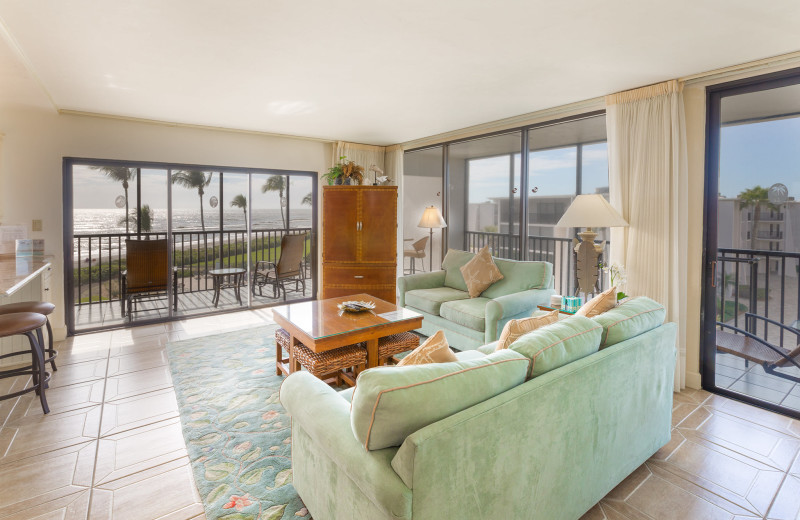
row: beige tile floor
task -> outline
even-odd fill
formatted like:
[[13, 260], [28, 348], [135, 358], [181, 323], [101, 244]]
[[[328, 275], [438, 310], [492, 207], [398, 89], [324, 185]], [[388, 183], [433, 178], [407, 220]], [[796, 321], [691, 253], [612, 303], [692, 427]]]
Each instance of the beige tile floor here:
[[[177, 520], [205, 518], [192, 475], [178, 417], [177, 404], [164, 350], [165, 342], [260, 325], [271, 321], [268, 309], [74, 337], [59, 345], [59, 368], [47, 393], [52, 412], [44, 417], [33, 394], [0, 403], [0, 519], [166, 519]], [[672, 440], [586, 514], [584, 520], [659, 519], [796, 519], [800, 513], [800, 422], [702, 391], [688, 390], [674, 396]], [[28, 383], [21, 378], [0, 380], [0, 393]]]

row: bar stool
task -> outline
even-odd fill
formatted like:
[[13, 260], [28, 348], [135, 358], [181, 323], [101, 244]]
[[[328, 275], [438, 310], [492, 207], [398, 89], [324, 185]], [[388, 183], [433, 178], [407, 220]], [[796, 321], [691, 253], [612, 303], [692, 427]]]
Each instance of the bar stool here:
[[[30, 374], [33, 378], [33, 386], [5, 395], [0, 395], [0, 401], [16, 397], [28, 392], [35, 391], [39, 397], [44, 414], [50, 413], [45, 396], [45, 390], [50, 379], [50, 374], [45, 371], [45, 365], [44, 352], [42, 348], [43, 342], [42, 328], [47, 322], [46, 316], [37, 313], [24, 312], [0, 315], [0, 338], [8, 337], [16, 335], [26, 335], [29, 341], [32, 357], [32, 364], [28, 367], [0, 371], [0, 379]], [[23, 354], [25, 352], [19, 351], [0, 355], [0, 359]]]
[[[48, 302], [29, 301], [0, 305], [0, 316], [13, 313], [35, 313], [43, 315], [47, 317], [55, 311], [55, 305]], [[48, 346], [41, 345], [44, 352], [47, 356], [45, 360], [45, 364], [50, 363], [53, 371], [58, 371], [54, 361], [57, 356], [57, 352], [54, 348], [53, 339], [53, 334], [49, 318], [47, 318], [46, 325], [48, 336]]]

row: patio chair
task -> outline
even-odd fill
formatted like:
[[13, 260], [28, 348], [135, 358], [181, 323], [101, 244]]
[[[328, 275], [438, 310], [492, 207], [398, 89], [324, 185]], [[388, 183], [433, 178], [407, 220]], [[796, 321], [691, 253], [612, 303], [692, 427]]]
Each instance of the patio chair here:
[[294, 235], [284, 235], [281, 241], [281, 252], [277, 263], [266, 261], [257, 261], [250, 290], [254, 296], [258, 286], [259, 296], [263, 296], [263, 286], [272, 284], [273, 290], [273, 298], [277, 299], [282, 291], [284, 302], [286, 298], [286, 283], [291, 282], [295, 283], [294, 291], [300, 291], [302, 286], [302, 294], [305, 295], [306, 286], [305, 277], [305, 271], [303, 264], [307, 234], [298, 234]]
[[[126, 270], [122, 271], [121, 290], [122, 295], [121, 299], [122, 315], [127, 317], [131, 322], [133, 313], [137, 312], [136, 305], [141, 300], [151, 301], [166, 296], [170, 279], [170, 275], [168, 255], [168, 244], [166, 239], [154, 240], [140, 240], [126, 239]], [[178, 303], [177, 276], [172, 276], [173, 291], [173, 307], [176, 312]]]
[[[738, 327], [717, 321], [718, 327], [735, 331], [717, 330], [716, 335], [717, 350], [745, 359], [745, 363], [750, 361], [760, 364], [767, 373], [796, 382], [800, 382], [800, 377], [795, 376], [777, 371], [778, 368], [795, 366], [800, 370], [800, 331], [776, 321], [756, 314], [745, 313], [745, 324], [755, 324], [755, 320], [760, 320], [778, 327], [784, 331], [795, 335], [794, 343], [795, 347], [791, 350], [772, 344], [766, 340]], [[752, 330], [756, 330], [754, 326]]]
[[416, 258], [423, 259], [422, 265], [424, 270], [424, 259], [426, 256], [425, 249], [429, 239], [428, 235], [416, 241], [411, 244], [411, 249], [404, 249], [403, 254], [404, 258], [410, 258], [410, 266], [405, 274], [414, 274], [416, 271]]

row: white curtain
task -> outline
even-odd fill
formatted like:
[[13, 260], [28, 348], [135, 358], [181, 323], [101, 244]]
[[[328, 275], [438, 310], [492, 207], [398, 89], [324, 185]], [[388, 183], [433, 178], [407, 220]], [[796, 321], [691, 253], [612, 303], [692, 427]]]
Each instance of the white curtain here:
[[381, 146], [368, 145], [338, 141], [333, 148], [333, 154], [331, 162], [331, 167], [340, 162], [340, 157], [345, 156], [347, 161], [352, 161], [359, 165], [364, 167], [364, 184], [372, 184], [373, 180], [373, 174], [368, 171], [371, 165], [375, 165], [384, 170], [385, 152], [385, 147]]
[[675, 80], [606, 97], [610, 201], [629, 223], [629, 228], [611, 228], [611, 260], [624, 265], [628, 273], [626, 292], [632, 295], [644, 295], [662, 303], [667, 308], [667, 320], [678, 323], [678, 358], [675, 371], [675, 391], [685, 388], [686, 356], [686, 310], [687, 280], [685, 253], [688, 249], [688, 176], [685, 119], [682, 85]]

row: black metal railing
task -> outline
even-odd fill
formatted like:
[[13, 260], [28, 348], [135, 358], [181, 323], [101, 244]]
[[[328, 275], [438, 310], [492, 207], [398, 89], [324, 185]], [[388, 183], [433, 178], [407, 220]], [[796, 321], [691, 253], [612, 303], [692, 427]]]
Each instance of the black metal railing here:
[[[527, 236], [527, 251], [525, 255], [520, 255], [519, 236], [488, 232], [466, 231], [465, 236], [466, 251], [477, 252], [485, 245], [489, 245], [493, 255], [497, 257], [534, 261], [546, 261], [552, 263], [556, 291], [562, 295], [574, 295], [576, 290], [575, 259], [572, 239], [531, 235]], [[600, 290], [605, 288], [605, 276], [600, 276]]]
[[[789, 326], [797, 325], [800, 320], [800, 252], [788, 252], [761, 250], [722, 248], [718, 250], [716, 275], [717, 321], [740, 327], [774, 344], [783, 345], [784, 339], [784, 330], [764, 320], [745, 320], [745, 314], [750, 313], [769, 318]], [[793, 344], [785, 346], [791, 350], [797, 346]]]
[[[75, 306], [119, 300], [122, 274], [125, 269], [125, 240], [129, 238], [162, 239], [167, 238], [167, 232], [152, 232], [139, 234], [112, 233], [104, 234], [83, 234], [74, 236], [74, 264], [73, 273], [75, 293], [74, 298]], [[172, 233], [172, 259], [178, 281], [178, 293], [188, 293], [213, 289], [213, 279], [207, 274], [210, 269], [229, 267], [247, 267], [247, 231], [234, 229], [222, 231], [181, 231]], [[279, 258], [281, 238], [286, 234], [311, 233], [311, 228], [288, 229], [251, 229], [249, 241], [253, 266], [258, 260], [277, 262]], [[310, 238], [306, 250], [311, 251]]]

